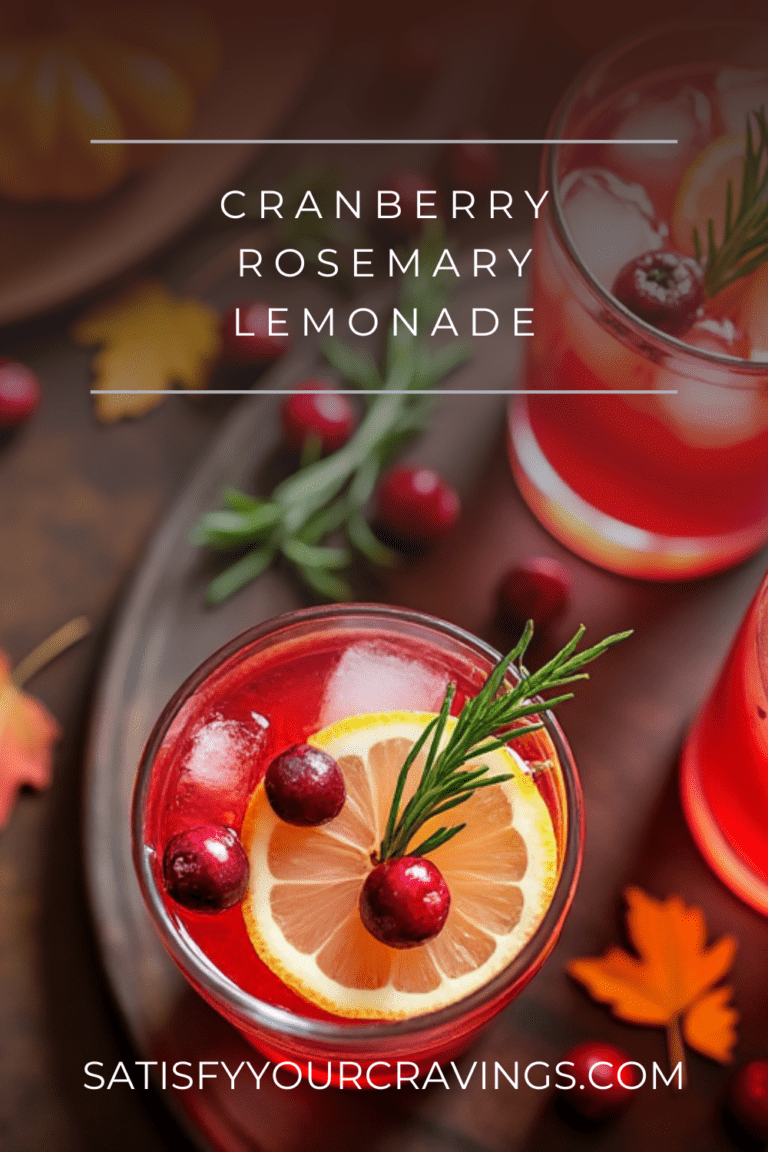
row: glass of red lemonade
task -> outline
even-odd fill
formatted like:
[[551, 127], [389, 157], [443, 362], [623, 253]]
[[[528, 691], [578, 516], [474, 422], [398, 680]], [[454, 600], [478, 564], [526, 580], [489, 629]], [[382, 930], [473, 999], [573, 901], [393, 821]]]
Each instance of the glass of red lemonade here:
[[[582, 850], [582, 801], [576, 769], [562, 733], [550, 713], [542, 712], [544, 727], [491, 753], [492, 767], [509, 769], [512, 779], [477, 791], [459, 810], [465, 830], [429, 855], [451, 889], [450, 911], [441, 932], [426, 944], [406, 949], [390, 947], [371, 936], [362, 925], [357, 901], [382, 835], [399, 768], [425, 724], [439, 711], [449, 682], [456, 684], [452, 715], [479, 690], [499, 658], [491, 648], [453, 625], [414, 612], [377, 605], [344, 605], [299, 611], [261, 624], [229, 643], [192, 674], [166, 706], [147, 744], [135, 787], [133, 827], [135, 863], [150, 916], [169, 953], [193, 987], [267, 1057], [306, 1069], [313, 1063], [320, 1083], [338, 1083], [339, 1061], [357, 1062], [373, 1088], [395, 1081], [399, 1061], [421, 1070], [452, 1059], [467, 1048], [479, 1030], [525, 986], [553, 948], [574, 892]], [[336, 760], [344, 776], [347, 797], [338, 816], [319, 827], [297, 827], [278, 818], [267, 801], [263, 779], [267, 767], [283, 750], [299, 743], [323, 750]], [[224, 861], [228, 848], [215, 829], [239, 843], [248, 861], [247, 881], [225, 908], [188, 908], [169, 893], [163, 861], [175, 839], [201, 827]]]
[[[553, 141], [544, 152], [541, 187], [549, 190], [534, 236], [532, 264], [533, 337], [527, 343], [526, 395], [514, 398], [509, 415], [509, 452], [515, 477], [527, 503], [546, 527], [575, 552], [608, 569], [644, 578], [673, 579], [702, 575], [732, 565], [757, 549], [768, 537], [768, 264], [749, 268], [743, 236], [723, 244], [729, 181], [734, 219], [739, 209], [749, 123], [755, 148], [761, 147], [759, 179], [768, 162], [759, 120], [768, 111], [768, 24], [699, 21], [650, 30], [594, 60], [562, 99], [549, 131]], [[717, 251], [712, 257], [707, 243], [710, 219]]]
[[768, 910], [768, 579], [767, 575], [746, 615], [724, 668], [710, 698], [689, 735], [683, 752], [681, 782], [683, 802], [689, 825], [699, 847], [711, 867], [738, 896], [767, 916]]

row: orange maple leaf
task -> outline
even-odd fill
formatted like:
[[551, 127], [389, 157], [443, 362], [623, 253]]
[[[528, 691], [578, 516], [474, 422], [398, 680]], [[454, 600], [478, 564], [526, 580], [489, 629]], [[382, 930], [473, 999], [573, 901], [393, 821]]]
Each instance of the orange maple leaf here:
[[27, 785], [39, 789], [47, 787], [50, 782], [52, 766], [52, 748], [60, 733], [59, 725], [41, 703], [20, 690], [11, 678], [11, 665], [6, 655], [0, 649], [0, 827], [5, 826], [20, 786]]
[[204, 388], [221, 348], [218, 315], [212, 308], [196, 300], [173, 296], [160, 282], [148, 279], [137, 283], [120, 295], [92, 309], [73, 326], [71, 336], [77, 343], [86, 345], [99, 344], [103, 346], [94, 359], [95, 387], [112, 393], [96, 395], [96, 414], [103, 423], [139, 416], [159, 405], [164, 399], [162, 393], [175, 383], [192, 390]]
[[636, 887], [626, 890], [628, 934], [637, 956], [617, 947], [610, 948], [603, 957], [574, 959], [566, 966], [569, 973], [586, 987], [593, 998], [610, 1005], [616, 1017], [633, 1023], [666, 1027], [672, 1063], [684, 1058], [682, 1039], [704, 1056], [729, 1064], [736, 1039], [737, 1013], [730, 1004], [731, 986], [714, 987], [730, 970], [736, 953], [736, 940], [727, 935], [708, 947], [705, 919], [699, 907], [687, 907], [677, 895], [660, 902]]

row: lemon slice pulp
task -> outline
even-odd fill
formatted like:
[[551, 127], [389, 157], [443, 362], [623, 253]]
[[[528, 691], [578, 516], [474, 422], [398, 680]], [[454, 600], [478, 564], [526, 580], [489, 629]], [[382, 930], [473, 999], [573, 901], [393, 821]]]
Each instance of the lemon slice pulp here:
[[[433, 714], [390, 712], [353, 716], [321, 730], [307, 741], [335, 757], [345, 778], [347, 797], [341, 813], [328, 825], [302, 829], [280, 821], [269, 806], [262, 783], [253, 794], [242, 829], [242, 840], [249, 858], [251, 881], [242, 906], [249, 937], [260, 958], [289, 986], [311, 1002], [342, 1018], [395, 1020], [435, 1011], [482, 987], [514, 958], [535, 931], [552, 899], [558, 872], [557, 846], [549, 810], [520, 758], [506, 746], [466, 765], [487, 764], [490, 775], [512, 771], [512, 780], [477, 790], [448, 823], [466, 823], [466, 829], [428, 856], [444, 875], [452, 897], [445, 928], [430, 942], [404, 951], [380, 943], [363, 927], [358, 910], [359, 894], [383, 835], [400, 766]], [[420, 757], [411, 768], [402, 804], [414, 793], [424, 763]], [[415, 843], [421, 842], [447, 819], [438, 815], [420, 829]], [[444, 741], [456, 723], [449, 719]]]

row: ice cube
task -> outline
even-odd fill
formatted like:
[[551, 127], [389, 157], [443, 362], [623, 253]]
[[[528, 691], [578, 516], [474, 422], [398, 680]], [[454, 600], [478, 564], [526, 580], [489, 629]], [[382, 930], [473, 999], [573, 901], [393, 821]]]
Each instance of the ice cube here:
[[[659, 401], [676, 435], [685, 443], [694, 447], [711, 448], [731, 447], [747, 441], [764, 431], [768, 415], [765, 399], [759, 388], [742, 387], [727, 367], [711, 362], [698, 365], [698, 380], [672, 369], [662, 369], [657, 373], [655, 386], [660, 389], [676, 389], [678, 394], [660, 396]], [[686, 342], [705, 351], [734, 354], [728, 339], [728, 320], [719, 332], [713, 326], [717, 321], [698, 322], [686, 335]]]
[[650, 199], [640, 183], [627, 184], [606, 169], [574, 170], [562, 182], [561, 197], [566, 221], [574, 242], [589, 269], [609, 292], [618, 273], [626, 263], [647, 251], [661, 249], [667, 232], [666, 226], [656, 220]]
[[[674, 98], [662, 102], [634, 95], [633, 105], [613, 131], [618, 141], [606, 147], [606, 158], [612, 170], [624, 180], [642, 183], [659, 210], [666, 214], [670, 212], [679, 182], [686, 168], [711, 138], [712, 111], [709, 100], [700, 90], [685, 85]], [[676, 140], [677, 144], [628, 144], [620, 142], [627, 139]]]
[[172, 806], [189, 827], [191, 821], [233, 823], [242, 818], [247, 802], [260, 774], [262, 754], [266, 744], [269, 726], [267, 719], [254, 712], [251, 724], [220, 718], [214, 719], [203, 725], [193, 734], [191, 747], [181, 771]]
[[394, 710], [417, 711], [439, 711], [448, 681], [446, 675], [418, 661], [399, 655], [386, 646], [375, 643], [360, 643], [349, 647], [343, 654], [328, 681], [320, 711], [320, 726], [325, 726], [352, 715]]
[[[722, 119], [724, 131], [728, 133], [745, 133], [748, 114], [763, 108], [768, 116], [768, 72], [761, 70], [752, 70], [737, 68], [725, 68], [717, 76], [715, 84], [720, 115]], [[754, 118], [751, 119], [753, 134], [756, 128]]]

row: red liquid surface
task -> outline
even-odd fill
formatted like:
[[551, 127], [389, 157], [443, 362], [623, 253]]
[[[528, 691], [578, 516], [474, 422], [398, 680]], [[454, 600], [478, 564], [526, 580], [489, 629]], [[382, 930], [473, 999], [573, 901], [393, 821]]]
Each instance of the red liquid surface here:
[[[530, 340], [526, 388], [535, 390], [576, 389], [598, 390], [597, 396], [528, 395], [524, 402], [529, 427], [544, 457], [567, 487], [595, 510], [660, 538], [704, 538], [703, 552], [711, 545], [714, 568], [748, 554], [768, 531], [768, 377], [740, 377], [726, 366], [690, 359], [650, 346], [630, 347], [612, 330], [609, 313], [591, 314], [573, 290], [580, 274], [569, 266], [549, 220], [541, 219], [536, 229], [533, 262], [534, 337]], [[707, 114], [689, 140], [671, 113], [657, 122], [653, 135], [680, 136], [680, 145], [667, 150], [667, 162], [661, 165], [657, 149], [618, 152], [613, 145], [573, 145], [563, 151], [561, 175], [565, 180], [578, 171], [606, 171], [626, 185], [641, 185], [653, 208], [653, 228], [666, 235], [663, 246], [675, 248], [671, 220], [678, 184], [687, 166], [705, 145], [729, 130], [718, 105], [717, 70], [713, 67], [657, 74], [617, 95], [569, 130], [574, 136], [594, 138], [647, 135], [631, 117], [634, 107], [675, 105], [693, 90], [706, 102]], [[751, 354], [750, 335], [740, 330], [740, 302], [749, 285], [746, 279], [734, 292], [705, 303], [705, 319], [680, 338], [697, 348], [748, 359]], [[663, 545], [658, 573], [626, 560], [620, 570], [663, 576]], [[655, 395], [618, 397], [616, 389], [651, 390]], [[579, 254], [601, 282], [606, 278], [591, 264], [589, 251]], [[538, 514], [548, 521], [547, 500], [533, 504]], [[540, 477], [523, 468], [535, 487], [547, 488]], [[611, 530], [593, 518], [594, 531], [610, 536]], [[511, 409], [512, 432], [521, 409]], [[661, 390], [678, 389], [678, 396], [660, 396]], [[603, 219], [597, 214], [593, 230], [598, 233]]]
[[[475, 696], [490, 668], [469, 657], [398, 635], [354, 629], [342, 629], [270, 647], [244, 660], [237, 655], [211, 675], [178, 713], [155, 759], [148, 799], [144, 841], [156, 850], [155, 883], [163, 893], [160, 863], [165, 843], [180, 829], [209, 821], [227, 824], [239, 831], [251, 795], [274, 755], [338, 719], [359, 713], [395, 710], [437, 712], [449, 680], [458, 684], [452, 712], [459, 712], [468, 695]], [[164, 895], [165, 906], [178, 932], [190, 938], [227, 979], [258, 999], [315, 1020], [339, 1020], [293, 992], [260, 960], [249, 939], [240, 906], [213, 915], [187, 911]], [[548, 772], [537, 777], [559, 837], [564, 832], [560, 791]], [[516, 752], [537, 760], [554, 755], [550, 740], [538, 734], [516, 742]]]
[[[695, 773], [703, 800], [728, 844], [764, 887], [768, 898], [768, 702], [765, 685], [768, 678], [768, 652], [764, 641], [768, 638], [768, 602], [764, 590], [748, 613], [727, 663], [712, 695], [690, 736], [686, 752], [685, 771]], [[758, 629], [763, 628], [763, 643], [758, 644]], [[696, 808], [689, 813], [695, 826]]]

